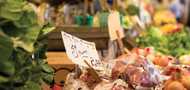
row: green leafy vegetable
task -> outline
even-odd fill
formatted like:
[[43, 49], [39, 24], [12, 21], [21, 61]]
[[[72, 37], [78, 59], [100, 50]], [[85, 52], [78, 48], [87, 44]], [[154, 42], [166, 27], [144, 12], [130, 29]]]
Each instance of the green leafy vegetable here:
[[127, 13], [130, 15], [138, 15], [139, 13], [139, 8], [136, 6], [132, 4], [130, 4], [127, 8]]
[[155, 27], [151, 27], [146, 30], [145, 34], [142, 34], [144, 35], [138, 37], [136, 40], [136, 41], [139, 45], [141, 47], [154, 46], [156, 50], [164, 54], [171, 55], [172, 55], [176, 57], [186, 54], [189, 54], [190, 52], [190, 32], [188, 28], [182, 28], [184, 29], [178, 32], [166, 35], [162, 35], [160, 30], [157, 28]]
[[[52, 68], [46, 63], [46, 56], [45, 56], [47, 45], [46, 41], [47, 37], [45, 37], [47, 33], [53, 29], [52, 27], [48, 26], [43, 26], [38, 25], [37, 21], [37, 17], [34, 11], [28, 3], [27, 0], [0, 0], [0, 60], [0, 67], [1, 65], [0, 72], [0, 90], [40, 90], [41, 86], [40, 85], [44, 82], [45, 82], [49, 84], [53, 81], [52, 80], [54, 72]], [[40, 39], [39, 40], [40, 37], [44, 37]]]

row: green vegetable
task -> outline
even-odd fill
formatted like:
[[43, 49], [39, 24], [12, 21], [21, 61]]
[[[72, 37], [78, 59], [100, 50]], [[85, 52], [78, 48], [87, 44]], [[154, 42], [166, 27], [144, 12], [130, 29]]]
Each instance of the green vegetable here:
[[47, 64], [45, 54], [47, 49], [47, 45], [46, 40], [47, 42], [47, 33], [54, 29], [53, 27], [47, 25], [43, 26], [38, 25], [37, 21], [37, 17], [34, 11], [27, 1], [28, 0], [0, 0], [0, 60], [0, 67], [1, 65], [0, 72], [0, 90], [41, 90], [41, 86], [40, 85], [44, 82], [48, 83], [49, 84], [53, 81], [52, 79], [54, 72], [52, 68]]
[[139, 15], [139, 8], [136, 6], [132, 4], [130, 4], [127, 8], [127, 12], [128, 14], [133, 16], [134, 15]]
[[190, 53], [190, 32], [188, 28], [184, 28], [179, 32], [178, 32], [172, 34], [166, 35], [162, 35], [161, 31], [158, 28], [154, 27], [150, 27], [149, 29], [148, 27], [144, 35], [140, 36], [136, 39], [136, 44], [137, 42], [139, 46], [142, 47], [152, 46], [155, 47], [156, 50], [164, 54], [171, 55], [175, 56], [176, 57], [186, 54]]

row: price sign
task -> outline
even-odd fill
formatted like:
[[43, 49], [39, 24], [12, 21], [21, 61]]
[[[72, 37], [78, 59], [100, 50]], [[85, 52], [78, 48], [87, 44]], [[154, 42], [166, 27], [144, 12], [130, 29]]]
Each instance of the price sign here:
[[118, 33], [121, 39], [122, 38], [124, 37], [124, 32], [120, 22], [120, 17], [119, 12], [115, 11], [111, 11], [111, 12], [108, 17], [108, 26], [109, 32], [110, 40], [112, 40], [112, 41], [117, 39], [118, 37], [117, 33], [116, 33], [118, 30]]
[[88, 42], [84, 40], [78, 38], [67, 33], [63, 32], [61, 32], [62, 36], [62, 37], [66, 51], [67, 54], [70, 59], [75, 63], [82, 66], [88, 67], [84, 61], [84, 60], [88, 62], [94, 69], [102, 70], [103, 69], [102, 66], [103, 65], [100, 59], [99, 58], [98, 53], [95, 46], [95, 43], [91, 42]]

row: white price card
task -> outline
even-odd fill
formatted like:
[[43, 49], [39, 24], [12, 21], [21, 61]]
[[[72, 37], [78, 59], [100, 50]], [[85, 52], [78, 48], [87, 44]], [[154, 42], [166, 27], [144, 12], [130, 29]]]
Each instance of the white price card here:
[[117, 39], [118, 37], [118, 36], [116, 32], [118, 31], [118, 33], [121, 39], [122, 38], [124, 37], [124, 32], [120, 22], [120, 17], [119, 12], [115, 11], [111, 11], [108, 17], [108, 26], [109, 32], [110, 40], [112, 40], [112, 41]]
[[95, 43], [86, 41], [78, 38], [67, 33], [63, 32], [61, 32], [62, 36], [62, 37], [66, 51], [67, 54], [70, 59], [75, 63], [82, 66], [87, 67], [88, 67], [84, 61], [86, 60], [93, 68], [97, 70], [101, 70], [103, 69], [103, 65], [101, 60], [99, 58], [98, 53], [95, 46]]

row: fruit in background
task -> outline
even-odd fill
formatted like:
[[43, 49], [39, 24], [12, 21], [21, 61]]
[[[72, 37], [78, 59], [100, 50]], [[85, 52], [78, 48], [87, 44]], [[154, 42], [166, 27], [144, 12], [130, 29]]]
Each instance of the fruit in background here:
[[138, 7], [132, 4], [131, 4], [129, 5], [128, 5], [127, 9], [127, 13], [132, 16], [134, 15], [138, 15], [140, 10], [139, 9]]
[[144, 51], [145, 55], [154, 54], [154, 47], [148, 47], [144, 48]]
[[135, 48], [131, 51], [137, 54], [138, 55], [143, 55], [144, 57], [144, 53], [145, 54], [143, 49], [137, 48]]
[[186, 89], [187, 87], [187, 90], [190, 90], [190, 76], [184, 75], [186, 76], [182, 76], [181, 80], [180, 78], [181, 83], [185, 86]]
[[148, 30], [148, 35], [149, 33], [152, 37], [160, 39], [163, 37], [163, 32], [161, 32], [159, 28], [155, 27], [150, 27]]
[[163, 33], [167, 34], [168, 33], [173, 33], [177, 32], [181, 30], [182, 26], [181, 24], [167, 24], [162, 26], [161, 25], [160, 29]]
[[155, 59], [153, 61], [154, 64], [159, 66], [164, 67], [168, 66], [170, 60], [169, 59], [167, 56], [162, 56], [159, 55], [155, 56]]
[[179, 58], [179, 63], [185, 65], [190, 65], [190, 55], [184, 55]]
[[165, 70], [162, 72], [162, 75], [170, 76], [174, 73], [176, 72], [177, 68], [178, 67], [173, 66], [169, 66], [163, 69]]
[[62, 87], [58, 85], [55, 84], [52, 88], [52, 90], [62, 90]]
[[173, 80], [165, 82], [169, 84], [166, 84], [164, 90], [187, 90], [183, 85], [183, 84], [178, 81], [171, 81]]
[[181, 74], [183, 74], [185, 76], [190, 76], [190, 71], [188, 71], [188, 70], [183, 68], [183, 70], [181, 67], [175, 66], [169, 66], [165, 67], [163, 72], [162, 73], [163, 75], [170, 76], [175, 73], [178, 72], [180, 71], [178, 70], [181, 70]]
[[152, 16], [154, 14], [154, 10], [155, 10], [153, 5], [151, 4], [147, 4], [146, 6], [145, 4], [145, 8]]
[[123, 23], [122, 22], [123, 27], [127, 29], [127, 28], [131, 28], [134, 24], [131, 18], [129, 18], [131, 17], [127, 15], [123, 17], [122, 21]]
[[168, 10], [163, 10], [161, 11], [157, 11], [154, 16], [153, 18], [155, 25], [158, 25], [159, 26], [163, 24], [174, 23], [176, 23], [175, 15], [170, 11]]
[[184, 73], [187, 73], [182, 69], [178, 68], [175, 68], [175, 69], [172, 73], [171, 75], [173, 76], [168, 80], [165, 82], [165, 85], [164, 90], [190, 90], [190, 75]]
[[147, 47], [143, 49], [139, 48], [135, 48], [131, 51], [134, 53], [138, 55], [140, 55], [144, 56], [148, 59], [150, 60], [154, 60], [155, 57], [154, 52], [154, 48], [152, 47]]
[[137, 54], [138, 55], [145, 55], [145, 56], [149, 54], [153, 54], [154, 52], [154, 48], [152, 47], [147, 47], [143, 49], [139, 48], [135, 48], [131, 51]]
[[143, 48], [144, 47], [153, 46], [155, 49], [157, 51], [167, 55], [171, 55], [175, 57], [181, 56], [182, 55], [189, 54], [190, 52], [190, 42], [189, 40], [190, 36], [190, 32], [189, 28], [185, 27], [182, 27], [182, 28], [179, 32], [165, 35], [160, 29], [152, 26], [150, 27], [148, 27], [144, 33], [140, 35], [136, 38], [136, 42], [138, 46]]

